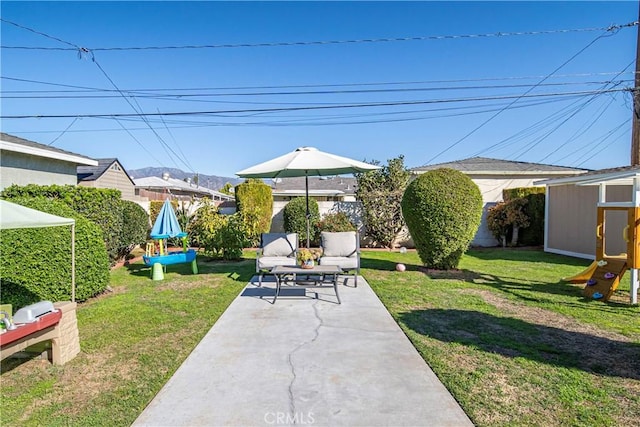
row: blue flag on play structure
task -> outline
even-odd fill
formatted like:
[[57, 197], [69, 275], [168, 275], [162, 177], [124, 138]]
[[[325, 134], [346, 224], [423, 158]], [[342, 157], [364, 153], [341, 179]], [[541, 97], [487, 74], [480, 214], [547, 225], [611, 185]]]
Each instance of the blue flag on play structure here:
[[171, 237], [183, 237], [187, 235], [187, 233], [183, 232], [174, 211], [169, 199], [166, 199], [160, 211], [150, 234], [152, 239], [163, 239]]

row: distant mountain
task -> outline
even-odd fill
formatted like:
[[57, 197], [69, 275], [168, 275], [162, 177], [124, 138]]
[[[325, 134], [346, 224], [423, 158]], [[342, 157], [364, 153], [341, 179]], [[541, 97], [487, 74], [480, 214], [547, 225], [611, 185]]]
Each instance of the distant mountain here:
[[[162, 177], [164, 173], [169, 173], [170, 177], [183, 180], [190, 177], [193, 182], [194, 178], [194, 173], [188, 173], [176, 168], [147, 167], [133, 170], [128, 170], [129, 174], [133, 179], [155, 176]], [[198, 185], [214, 190], [218, 190], [224, 186], [228, 182], [235, 186], [245, 180], [232, 177], [224, 177], [212, 175], [198, 174]]]

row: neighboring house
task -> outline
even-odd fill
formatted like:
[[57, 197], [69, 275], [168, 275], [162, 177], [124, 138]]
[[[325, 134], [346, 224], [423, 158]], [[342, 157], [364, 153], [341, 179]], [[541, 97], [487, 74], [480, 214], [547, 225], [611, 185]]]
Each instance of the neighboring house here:
[[572, 176], [584, 174], [587, 170], [567, 167], [478, 157], [474, 157], [457, 161], [412, 168], [411, 172], [415, 174], [421, 174], [427, 171], [442, 168], [455, 169], [468, 175], [478, 186], [482, 195], [484, 206], [481, 224], [471, 244], [477, 246], [495, 246], [500, 243], [493, 237], [486, 224], [486, 216], [488, 209], [503, 200], [502, 191], [509, 188], [530, 187], [537, 186], [536, 181], [558, 177]]
[[158, 177], [147, 177], [134, 179], [135, 187], [135, 194], [140, 197], [148, 198], [148, 200], [163, 200], [169, 198], [187, 201], [208, 198], [217, 204], [230, 200], [234, 200], [234, 197], [223, 193], [200, 186], [190, 181], [186, 182], [178, 179], [172, 178], [166, 172], [162, 178]]
[[95, 166], [77, 166], [77, 175], [78, 185], [97, 188], [104, 188], [120, 190], [122, 199], [131, 200], [135, 200], [135, 184], [117, 158], [109, 158], [105, 159], [97, 159], [99, 165]]
[[0, 190], [14, 184], [22, 186], [30, 184], [45, 185], [77, 185], [77, 167], [81, 165], [88, 166], [97, 166], [98, 162], [93, 159], [74, 153], [24, 139], [4, 133], [0, 133]]
[[[640, 194], [634, 188], [634, 180], [637, 186], [640, 181], [640, 165], [594, 171], [578, 176], [543, 180], [535, 184], [546, 185], [545, 240], [544, 251], [583, 258], [594, 259], [596, 247], [597, 206], [602, 203], [615, 203], [630, 206], [638, 206], [640, 202]], [[626, 245], [623, 239], [623, 231], [627, 224], [626, 211], [613, 212], [607, 211], [605, 215], [606, 231], [605, 252], [610, 255], [616, 255], [626, 251]]]
[[[317, 201], [321, 216], [327, 213], [341, 211], [347, 213], [356, 224], [361, 224], [360, 211], [360, 204], [356, 200], [355, 193], [358, 180], [352, 177], [329, 176], [325, 177], [308, 177], [309, 197]], [[284, 232], [283, 209], [290, 200], [297, 197], [305, 197], [305, 177], [295, 177], [293, 178], [279, 178], [274, 180], [271, 186], [274, 201], [271, 232]]]

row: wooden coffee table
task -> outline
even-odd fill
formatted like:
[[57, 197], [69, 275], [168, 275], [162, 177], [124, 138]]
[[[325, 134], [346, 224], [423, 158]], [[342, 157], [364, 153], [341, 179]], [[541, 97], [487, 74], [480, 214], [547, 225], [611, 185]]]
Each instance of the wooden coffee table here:
[[[341, 304], [337, 286], [338, 282], [338, 277], [343, 271], [339, 266], [323, 265], [319, 265], [309, 269], [296, 266], [277, 266], [272, 268], [270, 273], [274, 275], [276, 279], [276, 293], [274, 299], [274, 304], [279, 295], [282, 284], [284, 282], [307, 288], [324, 288], [333, 287], [337, 298], [338, 304]], [[327, 276], [331, 276], [331, 280], [327, 281]]]

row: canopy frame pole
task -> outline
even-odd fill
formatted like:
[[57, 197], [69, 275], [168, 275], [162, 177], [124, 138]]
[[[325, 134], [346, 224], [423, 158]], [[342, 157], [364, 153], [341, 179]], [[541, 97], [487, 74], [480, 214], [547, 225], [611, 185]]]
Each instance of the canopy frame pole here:
[[75, 262], [75, 224], [74, 222], [71, 226], [71, 237], [72, 267], [71, 275], [72, 289], [71, 298], [72, 302], [75, 302], [75, 292], [76, 288], [75, 279], [75, 267], [76, 269]]
[[310, 248], [310, 216], [311, 218], [309, 203], [309, 190], [308, 175], [308, 171], [305, 170], [305, 183], [306, 205], [306, 232], [307, 236], [306, 243], [306, 249]]

